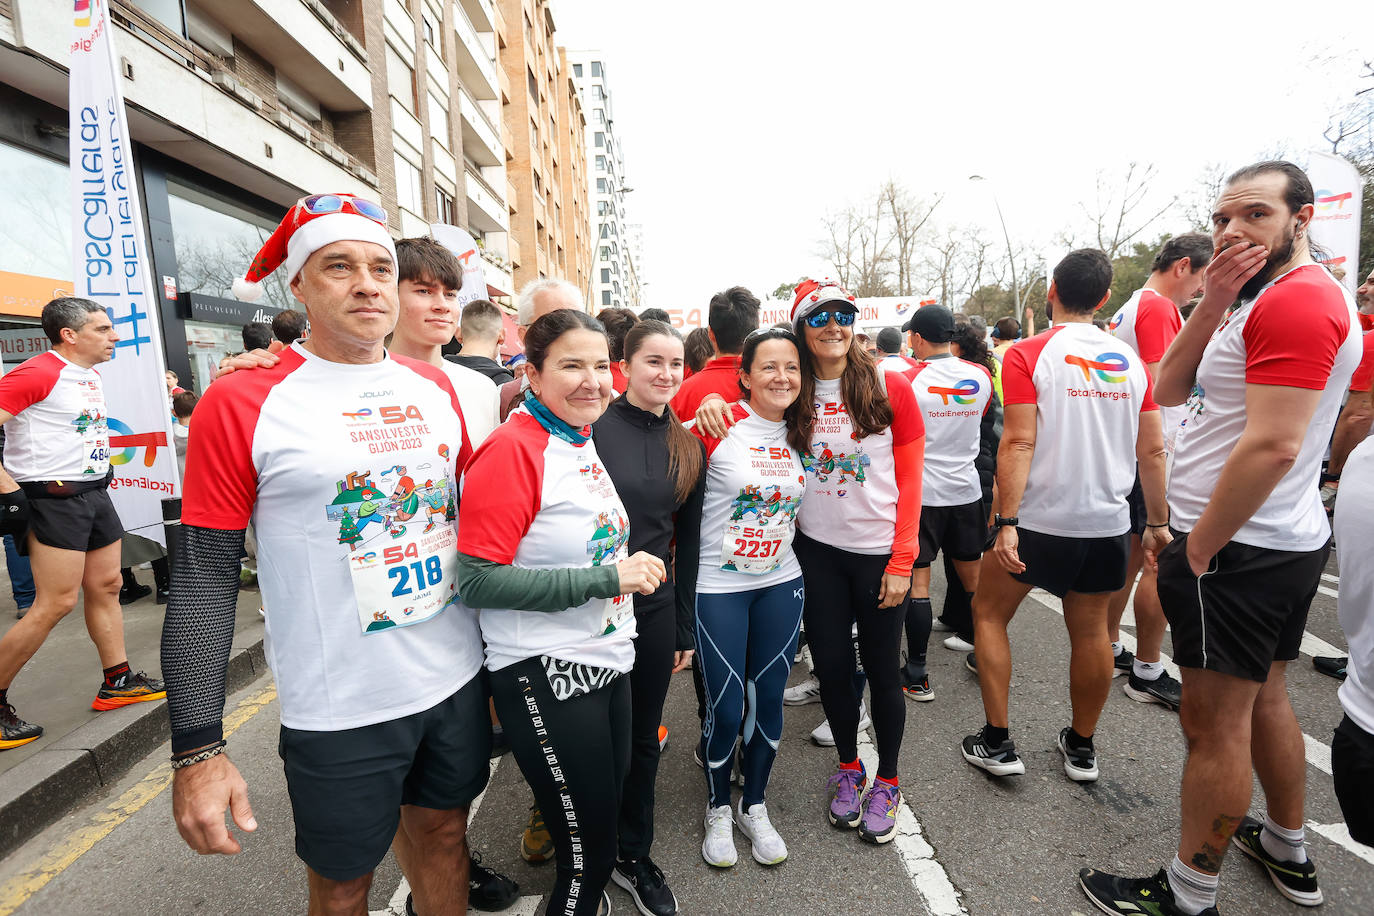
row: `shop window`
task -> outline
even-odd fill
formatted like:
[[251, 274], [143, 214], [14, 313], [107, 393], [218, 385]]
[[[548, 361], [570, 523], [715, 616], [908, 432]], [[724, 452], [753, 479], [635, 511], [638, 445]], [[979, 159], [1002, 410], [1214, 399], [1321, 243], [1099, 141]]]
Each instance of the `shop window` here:
[[68, 282], [72, 272], [71, 200], [67, 165], [8, 144], [0, 143], [0, 173], [6, 177], [0, 184], [0, 200], [8, 214], [24, 214], [24, 218], [0, 220], [0, 293], [1, 311], [10, 314], [20, 312], [37, 315], [42, 306], [52, 298], [53, 281]]
[[[277, 222], [228, 203], [194, 188], [168, 181], [169, 203], [177, 264], [179, 289], [183, 292], [192, 292], [229, 299], [233, 298], [232, 283], [235, 278], [242, 277], [265, 241], [277, 227]], [[280, 309], [290, 309], [295, 302], [283, 271], [275, 271], [264, 279], [264, 303]]]

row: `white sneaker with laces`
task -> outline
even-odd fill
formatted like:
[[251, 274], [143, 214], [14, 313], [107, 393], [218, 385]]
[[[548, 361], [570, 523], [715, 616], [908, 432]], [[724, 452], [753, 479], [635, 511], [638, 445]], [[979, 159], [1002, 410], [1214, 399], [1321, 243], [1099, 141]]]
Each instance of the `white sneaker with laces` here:
[[702, 846], [702, 855], [705, 862], [713, 867], [726, 868], [734, 866], [737, 861], [737, 853], [734, 845], [732, 812], [730, 806], [723, 805], [715, 808], [708, 808], [704, 821], [705, 835]]
[[956, 651], [966, 652], [975, 650], [973, 644], [961, 638], [957, 633], [944, 639], [943, 644], [945, 648]]
[[806, 679], [793, 687], [785, 689], [783, 693], [783, 704], [789, 706], [805, 705], [820, 702], [820, 690], [819, 681], [813, 673]]
[[745, 812], [741, 798], [736, 815], [736, 821], [741, 832], [752, 841], [752, 855], [756, 862], [763, 865], [775, 865], [785, 860], [788, 854], [786, 845], [771, 823], [764, 803], [759, 803], [752, 806]]
[[[823, 747], [835, 747], [835, 742], [832, 730], [827, 718], [811, 732], [811, 740], [817, 745]], [[872, 723], [865, 704], [861, 701], [859, 712], [858, 730], [862, 731], [870, 727]]]

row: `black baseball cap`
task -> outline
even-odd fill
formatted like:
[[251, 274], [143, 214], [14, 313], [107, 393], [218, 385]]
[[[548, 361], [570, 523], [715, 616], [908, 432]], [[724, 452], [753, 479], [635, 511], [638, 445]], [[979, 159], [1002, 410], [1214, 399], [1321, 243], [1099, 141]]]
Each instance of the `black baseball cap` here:
[[917, 333], [924, 339], [932, 343], [948, 343], [954, 335], [955, 326], [953, 313], [947, 308], [936, 304], [919, 307], [903, 327], [904, 331]]

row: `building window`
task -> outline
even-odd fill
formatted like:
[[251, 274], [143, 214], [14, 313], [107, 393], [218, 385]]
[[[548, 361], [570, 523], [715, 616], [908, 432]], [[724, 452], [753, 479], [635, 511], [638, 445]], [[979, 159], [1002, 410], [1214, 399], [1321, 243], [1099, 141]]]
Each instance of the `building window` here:
[[590, 66], [590, 70], [592, 78], [597, 78], [602, 76], [602, 68], [601, 63], [597, 61], [593, 61]]
[[606, 158], [600, 154], [595, 157], [595, 165], [597, 170], [605, 171], [607, 168]]
[[543, 191], [542, 182], [538, 171], [532, 172], [533, 180], [533, 186], [536, 194], [542, 195]]
[[600, 270], [601, 280], [601, 284], [609, 284], [611, 281], [611, 271], [607, 268], [603, 268]]
[[[8, 212], [25, 214], [24, 219], [9, 219], [0, 224], [0, 236], [5, 242], [0, 248], [0, 272], [20, 275], [26, 289], [51, 291], [56, 283], [69, 281], [73, 270], [68, 166], [9, 144], [0, 143], [0, 173], [11, 176], [0, 185], [0, 198]], [[51, 295], [24, 303], [33, 307], [29, 314], [36, 315]], [[16, 281], [6, 276], [6, 286], [12, 286]], [[255, 248], [247, 263], [251, 263]]]
[[599, 109], [595, 109], [595, 122], [602, 124], [606, 124], [606, 119], [605, 114], [603, 109], [597, 108]]
[[611, 261], [611, 255], [610, 248], [606, 246], [601, 246], [599, 250], [599, 259], [605, 261]]
[[605, 133], [597, 131], [594, 136], [594, 146], [598, 148], [604, 148], [606, 144]]
[[529, 94], [532, 100], [537, 104], [539, 96], [538, 82], [534, 74], [527, 65], [527, 86]]
[[386, 50], [386, 65], [389, 94], [401, 102], [410, 113], [416, 113], [418, 109], [414, 71], [413, 67], [405, 62], [388, 44]]
[[394, 154], [394, 163], [398, 205], [407, 209], [417, 215], [423, 215], [422, 192], [422, 180], [420, 170], [398, 154]]
[[597, 200], [597, 212], [598, 216], [605, 216], [609, 209], [609, 205], [607, 201], [603, 200]]
[[436, 185], [435, 193], [436, 199], [436, 217], [438, 222], [450, 225], [457, 225], [455, 199], [444, 190]]
[[574, 76], [580, 79], [583, 75], [583, 67], [581, 64], [573, 63]]
[[430, 131], [431, 135], [437, 138], [446, 149], [451, 146], [451, 128], [449, 106], [430, 91], [427, 95]]
[[440, 50], [436, 44], [436, 36], [437, 30], [427, 14], [421, 14], [422, 32], [425, 44], [437, 51]]
[[597, 178], [597, 193], [604, 194], [608, 193], [606, 179], [602, 178]]
[[608, 290], [602, 290], [601, 297], [603, 307], [608, 307], [612, 305], [612, 293]]

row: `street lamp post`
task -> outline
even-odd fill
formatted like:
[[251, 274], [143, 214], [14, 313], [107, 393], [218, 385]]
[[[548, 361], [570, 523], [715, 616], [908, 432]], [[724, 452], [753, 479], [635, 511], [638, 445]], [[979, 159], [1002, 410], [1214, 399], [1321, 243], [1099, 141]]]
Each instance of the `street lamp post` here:
[[[1005, 221], [995, 190], [990, 187], [990, 191], [1008, 249], [1015, 306], [1018, 314], [1021, 308], [1020, 291], [1016, 271], [1016, 260]], [[976, 174], [969, 176], [968, 180], [972, 182], [982, 182], [989, 181], [983, 176]]]

